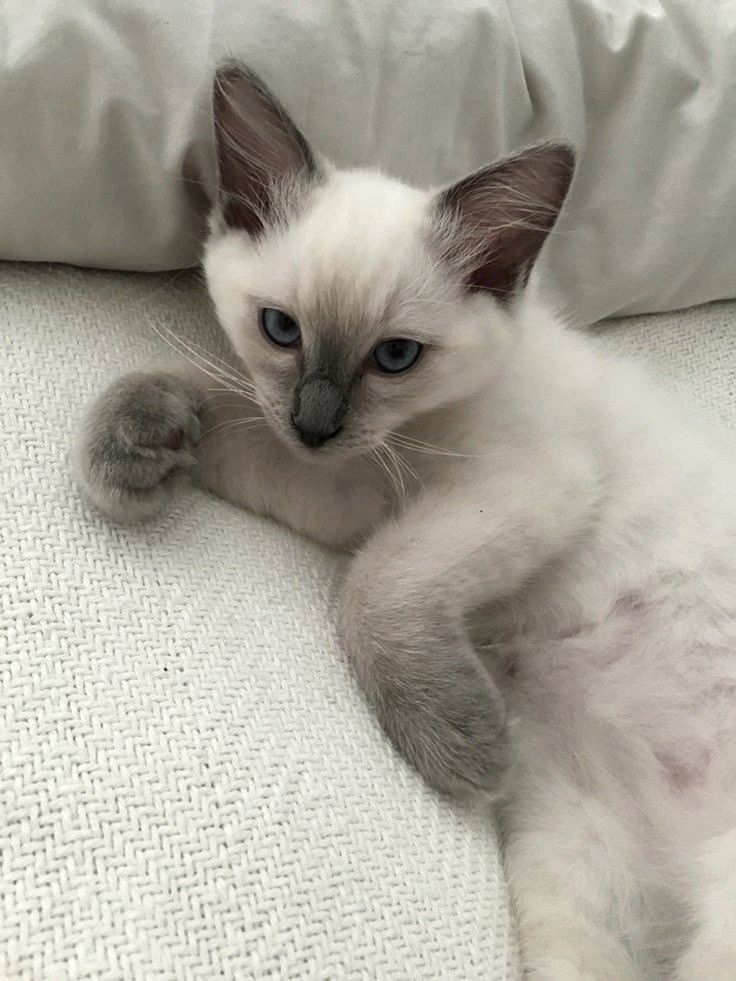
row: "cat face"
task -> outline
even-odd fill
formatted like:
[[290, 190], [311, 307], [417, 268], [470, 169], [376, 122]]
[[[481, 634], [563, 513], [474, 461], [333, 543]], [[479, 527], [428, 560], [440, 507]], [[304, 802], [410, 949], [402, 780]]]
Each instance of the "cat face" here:
[[206, 265], [209, 284], [223, 325], [254, 382], [263, 412], [281, 438], [324, 455], [368, 449], [415, 417], [467, 393], [487, 378], [495, 334], [463, 307], [460, 287], [431, 252], [427, 239], [429, 196], [371, 172], [333, 172], [305, 191], [300, 208], [256, 238], [232, 229], [211, 238]]
[[573, 171], [570, 150], [558, 145], [545, 145], [477, 173], [438, 195], [413, 188], [373, 171], [338, 171], [316, 160], [307, 143], [262, 82], [239, 66], [228, 66], [216, 76], [214, 105], [221, 187], [205, 255], [205, 271], [218, 316], [253, 381], [259, 404], [274, 431], [298, 452], [328, 457], [364, 452], [410, 424], [413, 419], [466, 396], [491, 381], [514, 334], [514, 299], [556, 217]]

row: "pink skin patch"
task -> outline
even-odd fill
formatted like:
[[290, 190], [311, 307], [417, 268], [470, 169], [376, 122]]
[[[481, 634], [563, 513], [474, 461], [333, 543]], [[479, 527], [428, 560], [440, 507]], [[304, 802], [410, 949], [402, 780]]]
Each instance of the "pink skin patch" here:
[[711, 752], [702, 747], [693, 747], [683, 752], [660, 753], [656, 754], [665, 772], [668, 782], [674, 791], [683, 791], [698, 785], [704, 776], [711, 762]]

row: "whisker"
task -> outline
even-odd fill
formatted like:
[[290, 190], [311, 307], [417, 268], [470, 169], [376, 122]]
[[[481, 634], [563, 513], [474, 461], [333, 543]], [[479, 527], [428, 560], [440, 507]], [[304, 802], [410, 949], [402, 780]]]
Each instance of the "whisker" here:
[[[258, 404], [254, 396], [249, 392], [234, 386], [240, 384], [237, 379], [231, 380], [223, 376], [224, 372], [197, 352], [190, 348], [175, 334], [171, 332], [176, 341], [183, 346], [179, 347], [172, 341], [170, 337], [163, 333], [149, 317], [149, 324], [156, 334], [178, 354], [186, 359], [196, 368], [206, 374], [221, 385], [227, 385], [227, 389], [233, 393], [240, 395], [248, 401]], [[195, 360], [192, 354], [200, 360]], [[191, 354], [186, 352], [191, 350]], [[209, 368], [204, 366], [209, 364]]]
[[216, 424], [206, 430], [201, 434], [203, 438], [218, 430], [229, 429], [231, 430], [243, 428], [257, 428], [257, 426], [251, 426], [248, 424], [257, 424], [261, 425], [267, 421], [265, 417], [249, 417], [244, 419], [228, 420]]
[[401, 465], [412, 479], [413, 479], [422, 487], [425, 485], [417, 472], [400, 453], [397, 452], [396, 455]]
[[417, 481], [421, 484], [422, 482], [416, 471], [402, 455], [395, 449], [391, 446], [391, 451], [395, 456], [398, 462], [408, 475]]
[[[176, 334], [172, 329], [164, 325], [162, 329], [167, 332], [169, 345], [176, 349], [175, 344], [169, 339], [172, 338], [184, 349], [220, 374], [223, 378], [215, 378], [215, 380], [228, 380], [237, 385], [252, 387], [252, 382], [244, 376], [240, 375], [237, 371], [229, 367], [223, 368], [219, 366]], [[153, 325], [154, 329], [162, 339], [167, 340], [167, 337]], [[205, 353], [220, 360], [216, 355], [210, 355], [210, 351]], [[180, 348], [178, 353], [184, 353]]]
[[430, 455], [444, 456], [462, 458], [481, 458], [484, 454], [469, 454], [461, 453], [395, 432], [389, 432], [387, 435], [390, 440], [405, 449]]
[[387, 455], [388, 461], [394, 470], [401, 489], [401, 497], [405, 499], [406, 493], [406, 489], [402, 472], [396, 461], [396, 454], [388, 444], [384, 444], [384, 449]]
[[373, 454], [379, 465], [388, 478], [392, 488], [398, 497], [400, 497], [400, 492], [394, 475], [388, 466], [381, 452], [384, 446], [380, 445], [373, 448]]
[[403, 471], [409, 479], [413, 480], [423, 487], [423, 482], [414, 468], [409, 463], [404, 456], [388, 443], [384, 444], [386, 449], [395, 462], [399, 471]]
[[221, 409], [239, 408], [243, 408], [242, 402], [235, 403], [231, 402], [227, 403], [219, 403], [210, 406], [200, 413], [203, 416], [209, 413], [217, 411]]
[[[221, 365], [223, 370], [230, 374], [246, 385], [253, 385], [252, 381], [248, 375], [243, 372], [239, 371], [236, 367], [198, 343], [191, 339], [188, 343], [189, 348], [193, 353], [197, 353], [202, 357], [206, 356]], [[178, 337], [172, 329], [166, 325], [163, 325], [164, 329], [179, 340], [181, 343], [185, 343], [182, 338]]]
[[219, 388], [215, 389], [208, 389], [211, 393], [200, 400], [200, 404], [201, 406], [208, 402], [222, 397], [222, 394], [234, 394], [232, 389], [228, 388]]
[[[220, 397], [221, 394], [234, 394], [235, 390], [231, 387], [217, 387], [208, 389], [212, 394], [205, 397], [202, 401], [203, 402]], [[239, 395], [243, 393], [238, 392]]]

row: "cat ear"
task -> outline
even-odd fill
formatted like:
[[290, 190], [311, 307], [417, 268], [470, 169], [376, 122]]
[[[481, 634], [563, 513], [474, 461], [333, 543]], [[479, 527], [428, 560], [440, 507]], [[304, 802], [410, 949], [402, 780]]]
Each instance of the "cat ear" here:
[[240, 63], [229, 63], [220, 68], [215, 75], [213, 98], [215, 134], [220, 183], [220, 202], [225, 223], [230, 227], [242, 229], [256, 236], [274, 216], [276, 201], [286, 186], [293, 188], [318, 175], [318, 168], [309, 145], [282, 106], [259, 77]]
[[546, 143], [534, 147], [473, 173], [440, 193], [435, 200], [435, 217], [439, 224], [443, 253], [460, 271], [470, 290], [488, 290], [501, 302], [509, 299], [524, 286], [541, 248], [556, 221], [565, 198], [574, 172], [575, 158], [571, 146], [560, 143]]

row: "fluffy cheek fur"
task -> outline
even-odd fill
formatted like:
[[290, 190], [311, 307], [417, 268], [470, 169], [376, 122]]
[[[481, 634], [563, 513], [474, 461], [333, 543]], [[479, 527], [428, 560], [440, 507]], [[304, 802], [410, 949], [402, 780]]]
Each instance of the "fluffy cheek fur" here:
[[[368, 327], [358, 339], [333, 328], [333, 339], [341, 349], [340, 358], [352, 366], [350, 405], [341, 437], [327, 453], [360, 451], [384, 441], [389, 434], [410, 427], [413, 420], [470, 395], [489, 384], [489, 364], [500, 370], [517, 333], [509, 317], [499, 310], [495, 324], [488, 324], [488, 313], [476, 296], [458, 297], [456, 285], [428, 264], [425, 270], [408, 269], [404, 286], [400, 291], [394, 282], [383, 298], [375, 288], [365, 299], [360, 315]], [[254, 382], [259, 404], [275, 433], [290, 442], [294, 442], [289, 420], [294, 394], [300, 375], [300, 353], [292, 349], [278, 349], [263, 336], [258, 322], [261, 305], [282, 308], [299, 321], [303, 328], [305, 356], [309, 357], [328, 331], [309, 311], [320, 308], [319, 285], [307, 296], [295, 288], [296, 270], [320, 262], [319, 256], [294, 256], [293, 264], [284, 261], [289, 252], [284, 233], [277, 233], [262, 245], [254, 245], [243, 232], [227, 232], [211, 237], [205, 257], [205, 270], [217, 314], [234, 348]], [[410, 337], [421, 341], [425, 348], [417, 365], [404, 374], [392, 376], [379, 373], [371, 364], [371, 346], [389, 337]], [[447, 332], [448, 310], [452, 307], [453, 331]], [[268, 261], [274, 249], [280, 252], [281, 262]], [[332, 285], [325, 281], [323, 293], [328, 296]], [[391, 301], [399, 291], [401, 301]]]

